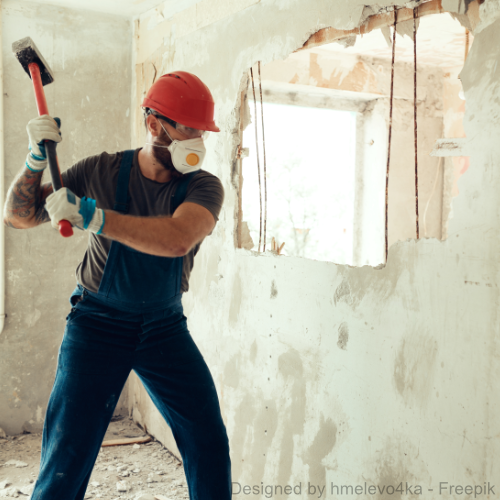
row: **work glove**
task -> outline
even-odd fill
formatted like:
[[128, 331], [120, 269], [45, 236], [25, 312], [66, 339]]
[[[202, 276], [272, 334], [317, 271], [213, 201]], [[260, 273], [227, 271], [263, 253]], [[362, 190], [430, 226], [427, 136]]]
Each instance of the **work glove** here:
[[90, 198], [84, 197], [80, 199], [72, 191], [64, 187], [47, 197], [45, 207], [50, 217], [52, 226], [57, 229], [60, 220], [67, 220], [74, 226], [82, 230], [88, 230], [96, 234], [101, 234], [105, 220], [104, 210], [96, 208], [96, 201]]
[[26, 161], [26, 166], [31, 170], [37, 172], [44, 170], [47, 165], [47, 159], [44, 140], [51, 140], [57, 143], [62, 140], [60, 129], [61, 122], [59, 118], [53, 118], [47, 115], [43, 115], [28, 121], [27, 130], [29, 138], [29, 147], [30, 151]]

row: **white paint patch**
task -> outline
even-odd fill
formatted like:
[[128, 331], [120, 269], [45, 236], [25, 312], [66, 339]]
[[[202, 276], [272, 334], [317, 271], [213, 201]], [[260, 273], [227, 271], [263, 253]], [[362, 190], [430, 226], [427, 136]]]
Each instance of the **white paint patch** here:
[[130, 108], [127, 108], [126, 113], [126, 117], [128, 118], [130, 114]]
[[40, 423], [43, 422], [43, 410], [41, 406], [37, 406], [35, 418], [36, 418], [36, 422]]

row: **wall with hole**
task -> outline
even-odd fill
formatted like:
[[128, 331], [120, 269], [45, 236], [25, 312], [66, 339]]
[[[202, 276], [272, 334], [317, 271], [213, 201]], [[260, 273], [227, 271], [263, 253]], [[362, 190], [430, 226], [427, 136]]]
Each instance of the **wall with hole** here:
[[[269, 1], [242, 3], [227, 17], [212, 18], [197, 29], [193, 16], [173, 17], [148, 29], [149, 15], [143, 16], [136, 25], [136, 94], [138, 98], [150, 87], [155, 67], [159, 73], [180, 68], [195, 72], [209, 85], [217, 103], [217, 120], [222, 132], [209, 138], [206, 168], [223, 179], [227, 200], [214, 234], [206, 240], [197, 259], [189, 293], [183, 299], [191, 331], [213, 373], [230, 439], [234, 481], [242, 485], [303, 485], [298, 498], [307, 498], [307, 483], [328, 488], [325, 498], [334, 498], [330, 484], [381, 486], [408, 481], [426, 488], [424, 498], [438, 498], [439, 482], [480, 484], [498, 481], [500, 420], [498, 355], [500, 348], [498, 337], [498, 197], [500, 174], [496, 164], [499, 154], [500, 108], [499, 81], [500, 13], [492, 2], [467, 4], [474, 17], [474, 42], [462, 75], [466, 98], [465, 130], [470, 154], [470, 167], [457, 183], [461, 194], [452, 201], [453, 217], [448, 224], [447, 240], [442, 241], [442, 227], [436, 215], [429, 230], [434, 238], [395, 242], [390, 249], [387, 265], [380, 268], [348, 266], [253, 252], [237, 248], [239, 177], [238, 155], [241, 93], [247, 86], [247, 70], [259, 61], [264, 65], [286, 58], [320, 28], [353, 29], [363, 21], [364, 2], [347, 0]], [[464, 2], [447, 1], [445, 7], [466, 16]], [[141, 417], [155, 411], [150, 403], [141, 402]], [[159, 421], [147, 430], [158, 434], [165, 431]], [[438, 128], [447, 125], [431, 114], [428, 119]], [[405, 122], [403, 109], [396, 114], [396, 124]], [[371, 15], [384, 9], [372, 2]], [[407, 158], [400, 152], [401, 169]], [[137, 107], [136, 120], [140, 128], [140, 112]], [[411, 214], [400, 216], [411, 222]]]

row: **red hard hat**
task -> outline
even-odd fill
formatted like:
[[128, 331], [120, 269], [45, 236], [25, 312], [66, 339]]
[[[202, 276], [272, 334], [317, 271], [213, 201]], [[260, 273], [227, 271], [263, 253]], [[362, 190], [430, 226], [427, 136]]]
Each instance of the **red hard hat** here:
[[150, 108], [170, 119], [191, 128], [216, 132], [221, 130], [214, 123], [214, 100], [208, 87], [195, 75], [184, 71], [177, 71], [163, 75], [152, 85], [142, 103], [142, 107]]

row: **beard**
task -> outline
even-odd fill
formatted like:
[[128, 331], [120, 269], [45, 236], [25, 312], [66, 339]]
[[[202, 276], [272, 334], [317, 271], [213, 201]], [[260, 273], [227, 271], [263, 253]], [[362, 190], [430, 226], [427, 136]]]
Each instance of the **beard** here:
[[171, 172], [176, 176], [182, 176], [175, 168], [173, 164], [170, 151], [166, 148], [171, 144], [171, 141], [163, 130], [162, 130], [155, 143], [158, 147], [153, 146], [152, 154], [156, 161], [166, 170]]

